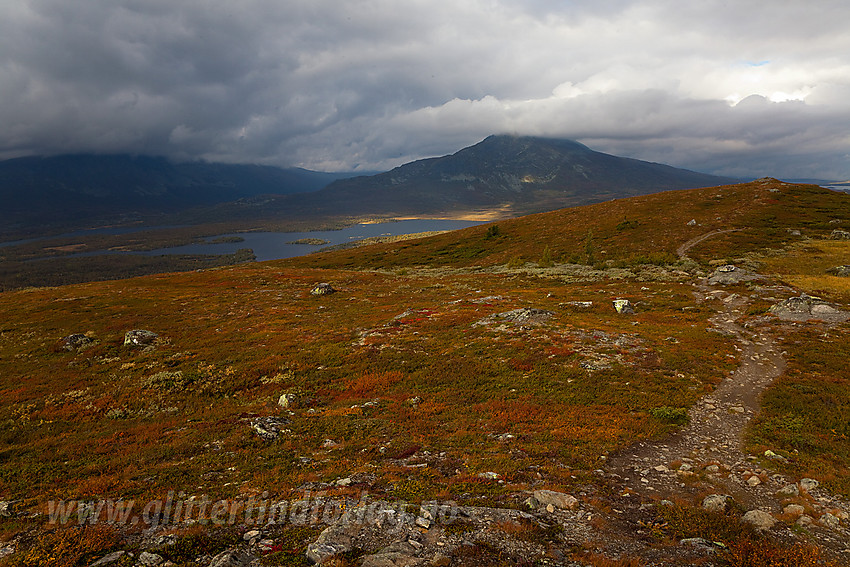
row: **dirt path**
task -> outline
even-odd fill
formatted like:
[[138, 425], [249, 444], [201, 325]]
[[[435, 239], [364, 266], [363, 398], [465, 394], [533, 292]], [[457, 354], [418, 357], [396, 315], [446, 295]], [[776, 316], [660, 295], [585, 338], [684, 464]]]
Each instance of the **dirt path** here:
[[[608, 470], [620, 475], [628, 486], [638, 492], [674, 493], [680, 490], [684, 473], [696, 473], [711, 465], [717, 465], [716, 481], [726, 480], [725, 487], [731, 493], [739, 493], [740, 499], [766, 504], [765, 499], [756, 497], [759, 491], [748, 491], [746, 495], [741, 493], [742, 476], [749, 471], [757, 472], [740, 448], [746, 426], [758, 411], [760, 394], [784, 371], [785, 362], [773, 337], [761, 330], [747, 331], [736, 322], [745, 314], [747, 302], [745, 298], [706, 287], [700, 289], [703, 301], [710, 297], [718, 298], [724, 309], [711, 320], [716, 330], [736, 337], [738, 343], [740, 366], [720, 383], [714, 392], [700, 400], [689, 412], [690, 423], [672, 436], [661, 441], [640, 443], [608, 460]], [[673, 462], [686, 465], [680, 473], [671, 469]], [[779, 485], [771, 487], [775, 492]]]
[[[696, 301], [720, 305], [719, 311], [711, 320], [714, 330], [736, 338], [740, 364], [713, 392], [700, 400], [689, 412], [689, 424], [666, 439], [638, 444], [607, 458], [604, 473], [622, 495], [617, 506], [623, 510], [621, 518], [627, 523], [636, 524], [647, 503], [682, 497], [699, 500], [702, 495], [714, 493], [731, 495], [739, 505], [748, 510], [760, 509], [776, 515], [782, 512], [783, 499], [775, 493], [794, 481], [767, 468], [761, 469], [755, 458], [744, 453], [741, 449], [747, 425], [758, 412], [760, 396], [784, 370], [786, 365], [777, 338], [764, 326], [742, 324], [750, 298], [726, 291], [722, 286], [710, 286], [703, 280], [695, 289]], [[839, 555], [850, 564], [850, 532], [843, 528], [829, 529], [816, 524], [808, 528], [808, 533], [822, 545]], [[819, 489], [810, 492], [813, 507], [850, 512], [850, 506]], [[713, 236], [742, 229], [709, 232], [680, 246], [676, 253], [683, 258], [691, 247]], [[790, 528], [780, 523], [773, 530], [782, 537], [794, 538]], [[632, 540], [633, 552], [641, 549], [640, 540]]]
[[744, 230], [743, 228], [737, 228], [735, 229], [730, 229], [718, 230], [707, 233], [692, 239], [679, 246], [676, 253], [679, 258], [683, 258], [692, 247], [716, 235]]

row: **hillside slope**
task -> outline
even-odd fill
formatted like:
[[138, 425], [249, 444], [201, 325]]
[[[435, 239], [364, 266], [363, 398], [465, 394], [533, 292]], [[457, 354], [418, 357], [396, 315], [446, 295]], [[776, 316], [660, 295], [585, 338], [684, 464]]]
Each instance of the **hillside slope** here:
[[519, 261], [537, 262], [548, 248], [551, 259], [557, 262], [590, 263], [626, 263], [655, 256], [659, 260], [675, 261], [677, 248], [686, 241], [709, 232], [735, 229], [702, 242], [688, 253], [694, 259], [703, 260], [730, 255], [737, 256], [766, 247], [779, 247], [807, 236], [824, 236], [846, 224], [850, 216], [850, 196], [811, 185], [798, 185], [767, 178], [743, 184], [659, 193], [497, 221], [497, 234], [492, 234], [493, 224], [483, 225], [415, 241], [338, 251], [287, 260], [287, 266], [334, 267], [374, 267], [387, 268], [409, 265], [456, 266], [492, 266]]

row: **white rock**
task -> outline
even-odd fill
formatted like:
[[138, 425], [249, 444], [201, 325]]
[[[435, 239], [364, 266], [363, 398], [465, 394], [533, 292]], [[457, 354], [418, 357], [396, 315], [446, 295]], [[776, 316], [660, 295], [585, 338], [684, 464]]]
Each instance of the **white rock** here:
[[808, 492], [818, 487], [819, 483], [817, 480], [809, 478], [804, 478], [800, 480], [800, 488], [803, 490]]

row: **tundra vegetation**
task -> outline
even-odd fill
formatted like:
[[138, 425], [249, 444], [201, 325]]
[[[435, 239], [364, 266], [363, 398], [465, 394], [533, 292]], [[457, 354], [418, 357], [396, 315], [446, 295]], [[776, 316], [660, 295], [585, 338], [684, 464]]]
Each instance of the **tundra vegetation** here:
[[[797, 479], [811, 477], [836, 496], [850, 499], [850, 378], [845, 367], [850, 350], [850, 325], [809, 322], [782, 324], [766, 308], [797, 290], [840, 304], [850, 300], [850, 279], [825, 274], [830, 266], [847, 263], [850, 243], [828, 239], [832, 229], [850, 227], [850, 198], [813, 186], [761, 180], [748, 184], [662, 193], [539, 214], [419, 239], [381, 243], [294, 259], [0, 293], [0, 500], [15, 501], [17, 513], [0, 519], [0, 539], [17, 549], [1, 565], [85, 565], [113, 550], [140, 549], [141, 526], [48, 526], [46, 502], [121, 498], [141, 502], [167, 498], [170, 492], [220, 499], [293, 499], [308, 487], [321, 487], [325, 496], [358, 498], [365, 489], [375, 498], [410, 502], [454, 501], [463, 506], [520, 509], [531, 491], [543, 488], [577, 495], [593, 517], [594, 539], [567, 543], [556, 522], [502, 522], [493, 529], [517, 541], [557, 548], [562, 564], [635, 565], [643, 562], [635, 550], [613, 555], [598, 539], [618, 540], [630, 529], [614, 510], [611, 482], [597, 473], [607, 457], [644, 440], [661, 438], [688, 424], [688, 409], [709, 393], [740, 363], [737, 338], [714, 331], [719, 302], [698, 301], [694, 284], [718, 265], [732, 263], [758, 271], [789, 289], [784, 297], [768, 297], [759, 281], [728, 285], [726, 291], [752, 300], [743, 321], [774, 326], [787, 360], [787, 370], [767, 390], [743, 441], [763, 466]], [[754, 531], [734, 509], [717, 515], [700, 508], [704, 477], [687, 478], [689, 491], [641, 525], [641, 542], [656, 555], [676, 558], [682, 537], [719, 542], [712, 560], [728, 565], [807, 565], [836, 559], [801, 529], [793, 542]], [[170, 526], [176, 542], [158, 547], [160, 556], [184, 566], [240, 543], [246, 528], [194, 525]], [[305, 565], [304, 550], [320, 533], [316, 526], [280, 526], [275, 546], [262, 558], [266, 565]], [[452, 555], [451, 565], [487, 565], [519, 560], [481, 539]], [[123, 344], [126, 331], [146, 328], [159, 336], [149, 347]], [[260, 418], [280, 418], [278, 432], [266, 438], [250, 425]], [[58, 348], [59, 340], [76, 332], [90, 338], [83, 349]], [[611, 301], [628, 298], [636, 313], [617, 314]], [[679, 255], [683, 243], [717, 230], [716, 234]], [[534, 315], [521, 322], [502, 316], [521, 308]], [[318, 282], [329, 282], [336, 293], [310, 294]], [[356, 564], [356, 551], [336, 557], [337, 565]], [[445, 528], [463, 534], [463, 522]], [[767, 449], [782, 459], [762, 458]]]

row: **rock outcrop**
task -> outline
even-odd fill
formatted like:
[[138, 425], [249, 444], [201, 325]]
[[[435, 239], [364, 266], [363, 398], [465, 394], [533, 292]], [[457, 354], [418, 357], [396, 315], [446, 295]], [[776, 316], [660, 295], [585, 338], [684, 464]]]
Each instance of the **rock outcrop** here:
[[850, 313], [838, 309], [829, 303], [817, 297], [802, 294], [798, 297], [792, 297], [784, 300], [772, 306], [769, 311], [784, 320], [803, 321], [811, 319], [815, 319], [832, 322], [838, 322], [850, 319]]
[[125, 333], [124, 342], [124, 346], [141, 347], [153, 347], [159, 338], [159, 334], [147, 330], [137, 329], [135, 330], [131, 330]]
[[331, 284], [323, 282], [316, 285], [311, 289], [310, 294], [316, 296], [320, 296], [334, 294], [337, 290], [331, 286]]
[[61, 339], [57, 344], [55, 348], [56, 351], [61, 351], [72, 352], [84, 349], [94, 345], [96, 341], [84, 334], [77, 333], [69, 335]]
[[707, 283], [710, 285], [731, 285], [761, 278], [758, 274], [731, 264], [727, 264], [718, 267], [709, 277]]

